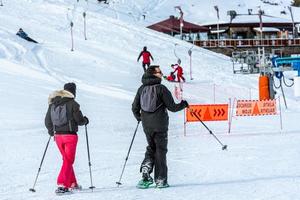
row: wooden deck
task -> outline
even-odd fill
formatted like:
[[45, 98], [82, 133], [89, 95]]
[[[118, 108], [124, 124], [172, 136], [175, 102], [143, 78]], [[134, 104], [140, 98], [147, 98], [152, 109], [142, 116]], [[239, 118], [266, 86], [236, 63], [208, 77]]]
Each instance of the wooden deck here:
[[300, 47], [300, 38], [296, 38], [298, 39], [261, 39], [263, 40], [257, 39], [222, 39], [218, 41], [219, 40], [204, 40], [194, 41], [195, 45], [206, 48], [219, 48], [226, 47], [233, 48], [254, 47], [263, 47], [261, 46], [268, 47], [288, 47], [286, 46], [293, 47]]

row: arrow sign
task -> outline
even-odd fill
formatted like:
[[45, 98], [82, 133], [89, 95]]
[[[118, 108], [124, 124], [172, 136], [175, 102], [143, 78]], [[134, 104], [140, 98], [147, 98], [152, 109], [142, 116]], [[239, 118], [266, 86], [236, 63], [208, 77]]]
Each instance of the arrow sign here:
[[209, 104], [205, 105], [190, 105], [189, 109], [186, 110], [186, 118], [187, 122], [197, 122], [199, 121], [195, 115], [196, 115], [203, 121], [227, 121], [228, 119], [228, 104]]

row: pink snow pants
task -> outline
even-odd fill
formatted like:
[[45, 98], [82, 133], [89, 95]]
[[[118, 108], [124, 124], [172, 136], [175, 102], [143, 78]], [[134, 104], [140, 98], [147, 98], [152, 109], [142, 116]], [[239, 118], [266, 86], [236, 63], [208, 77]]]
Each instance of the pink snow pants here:
[[57, 185], [66, 187], [67, 188], [73, 187], [77, 185], [77, 181], [75, 175], [73, 167], [74, 159], [75, 161], [76, 148], [78, 140], [78, 136], [69, 134], [67, 135], [62, 135], [56, 134], [55, 136], [55, 140], [60, 152], [62, 156], [63, 162], [59, 175], [57, 179]]

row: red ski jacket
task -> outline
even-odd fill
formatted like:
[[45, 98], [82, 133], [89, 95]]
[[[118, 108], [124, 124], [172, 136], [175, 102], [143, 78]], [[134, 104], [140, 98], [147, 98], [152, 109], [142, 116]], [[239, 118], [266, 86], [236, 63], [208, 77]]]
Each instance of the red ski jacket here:
[[153, 58], [150, 52], [148, 51], [142, 51], [139, 56], [138, 58], [138, 62], [141, 56], [143, 57], [143, 63], [150, 63], [150, 57], [153, 61]]

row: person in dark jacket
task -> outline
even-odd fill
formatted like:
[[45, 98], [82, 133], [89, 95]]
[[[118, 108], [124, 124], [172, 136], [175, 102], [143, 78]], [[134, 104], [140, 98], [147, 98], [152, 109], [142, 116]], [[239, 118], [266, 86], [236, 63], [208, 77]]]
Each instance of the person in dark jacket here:
[[[153, 183], [153, 179], [150, 175], [155, 167], [154, 176], [154, 180], [158, 188], [168, 187], [167, 174], [167, 163], [166, 159], [168, 138], [168, 133], [169, 119], [167, 110], [174, 112], [180, 111], [189, 106], [185, 99], [178, 104], [175, 103], [171, 93], [167, 88], [167, 87], [161, 84], [162, 77], [162, 73], [159, 66], [150, 66], [145, 73], [142, 78], [142, 86], [138, 90], [134, 100], [132, 104], [132, 111], [135, 117], [138, 121], [142, 121], [143, 128], [145, 133], [148, 145], [146, 149], [145, 157], [141, 165], [140, 170], [142, 174], [142, 179], [138, 185], [143, 184], [146, 188]], [[156, 105], [159, 105], [154, 112], [147, 112], [142, 109], [142, 97], [143, 90], [148, 86], [154, 86], [156, 91], [156, 97], [157, 101]]]
[[104, 2], [106, 4], [108, 4], [108, 0], [98, 0], [99, 3]]
[[[76, 91], [76, 83], [66, 83], [63, 90], [56, 91], [50, 94], [48, 101], [49, 105], [47, 113], [45, 119], [45, 125], [48, 130], [49, 135], [54, 137], [55, 141], [62, 156], [63, 162], [57, 181], [58, 188], [55, 192], [59, 194], [60, 193], [70, 192], [73, 189], [79, 189], [82, 187], [78, 185], [73, 167], [73, 163], [74, 163], [78, 138], [77, 134], [79, 125], [87, 125], [89, 122], [88, 118], [83, 115], [80, 109], [80, 105], [75, 101]], [[55, 114], [55, 109], [59, 109], [57, 108], [61, 108], [61, 113], [60, 120], [66, 119], [66, 123], [59, 126], [55, 125], [58, 117]]]
[[142, 56], [143, 58], [143, 59], [142, 65], [145, 73], [146, 70], [146, 66], [149, 67], [151, 63], [150, 57], [151, 58], [153, 62], [154, 60], [150, 52], [148, 51], [146, 45], [143, 49], [143, 50], [139, 55], [137, 59], [137, 62], [139, 62], [139, 60]]
[[24, 32], [22, 28], [20, 28], [18, 32], [15, 34], [22, 38], [30, 42], [37, 43], [38, 43], [38, 42], [29, 37], [27, 33]]

